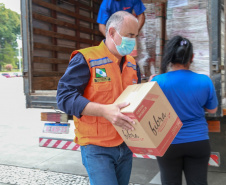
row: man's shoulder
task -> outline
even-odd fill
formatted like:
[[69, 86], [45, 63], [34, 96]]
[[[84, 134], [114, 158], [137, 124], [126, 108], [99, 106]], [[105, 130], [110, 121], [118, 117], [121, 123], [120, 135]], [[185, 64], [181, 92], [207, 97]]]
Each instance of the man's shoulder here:
[[106, 52], [104, 52], [103, 45], [103, 43], [99, 44], [101, 45], [95, 46], [94, 46], [78, 50], [78, 52], [80, 52], [84, 57], [87, 61], [98, 59], [102, 58], [106, 58]]
[[78, 50], [78, 52], [82, 53], [84, 55], [94, 53], [101, 48], [99, 47], [101, 46], [93, 46], [89, 47]]
[[114, 4], [114, 0], [103, 0], [101, 4], [101, 8], [108, 8], [106, 9], [110, 8], [110, 6], [113, 2]]
[[136, 63], [135, 59], [130, 55], [126, 55], [126, 57], [128, 61]]

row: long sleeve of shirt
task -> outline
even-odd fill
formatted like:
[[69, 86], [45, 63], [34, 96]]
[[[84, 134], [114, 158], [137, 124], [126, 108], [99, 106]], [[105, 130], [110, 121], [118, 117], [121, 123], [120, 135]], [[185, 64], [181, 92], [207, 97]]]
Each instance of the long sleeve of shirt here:
[[70, 115], [74, 115], [78, 118], [80, 118], [82, 112], [85, 107], [90, 101], [84, 97], [83, 98], [84, 91], [89, 81], [90, 77], [90, 73], [88, 65], [86, 61], [81, 53], [77, 53], [71, 60], [67, 69], [65, 73], [60, 80], [58, 84], [57, 93], [57, 104], [59, 109]]
[[137, 72], [138, 82], [136, 83], [140, 84], [141, 82], [141, 75], [139, 65], [137, 63], [136, 68]]
[[[90, 102], [87, 98], [83, 97], [84, 91], [89, 81], [91, 75], [89, 69], [88, 65], [86, 61], [81, 53], [77, 53], [71, 60], [67, 69], [65, 73], [59, 81], [57, 91], [57, 104], [59, 109], [70, 115], [74, 115], [78, 118], [81, 118], [82, 116], [81, 114], [86, 105]], [[139, 66], [137, 64], [137, 69], [138, 83], [141, 83], [141, 78]]]

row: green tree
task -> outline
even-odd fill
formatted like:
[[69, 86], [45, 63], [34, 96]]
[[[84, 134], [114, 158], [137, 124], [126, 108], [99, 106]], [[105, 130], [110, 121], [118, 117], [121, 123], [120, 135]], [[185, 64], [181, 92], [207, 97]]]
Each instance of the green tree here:
[[11, 64], [12, 64], [13, 67], [16, 67], [17, 65], [18, 60], [17, 55], [17, 50], [12, 47], [9, 43], [5, 43], [4, 45], [5, 47], [1, 49], [0, 54], [0, 65]]
[[20, 15], [17, 13], [9, 9], [6, 9], [4, 4], [2, 3], [0, 3], [0, 68], [1, 70], [1, 65], [7, 64], [9, 63], [13, 65], [14, 67], [17, 62], [18, 58], [17, 60], [17, 38], [19, 34], [20, 36]]

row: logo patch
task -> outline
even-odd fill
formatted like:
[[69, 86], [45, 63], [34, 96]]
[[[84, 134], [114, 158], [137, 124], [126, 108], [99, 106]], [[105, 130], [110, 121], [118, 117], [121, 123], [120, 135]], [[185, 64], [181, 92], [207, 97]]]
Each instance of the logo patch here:
[[123, 7], [123, 10], [126, 10], [132, 8], [130, 7]]
[[108, 77], [107, 76], [105, 68], [96, 68], [96, 78]]
[[134, 83], [132, 84], [137, 84], [137, 82], [134, 78], [132, 82]]
[[94, 82], [102, 82], [111, 81], [111, 78], [109, 77], [102, 77], [100, 78], [94, 78]]

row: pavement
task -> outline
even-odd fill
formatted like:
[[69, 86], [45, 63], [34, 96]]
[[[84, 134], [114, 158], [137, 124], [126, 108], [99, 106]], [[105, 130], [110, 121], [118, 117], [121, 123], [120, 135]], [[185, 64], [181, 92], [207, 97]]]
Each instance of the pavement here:
[[[0, 78], [0, 159], [0, 185], [10, 184], [33, 185], [46, 185], [69, 184], [82, 185], [89, 184], [89, 180], [85, 169], [82, 164], [80, 151], [76, 151], [50, 148], [43, 147], [39, 147], [39, 137], [50, 137], [68, 139], [73, 139], [74, 135], [73, 130], [73, 124], [70, 120], [71, 125], [69, 134], [48, 134], [42, 133], [44, 122], [40, 121], [41, 119], [40, 112], [52, 112], [55, 110], [31, 109], [26, 109], [25, 104], [25, 97], [23, 93], [23, 81], [21, 77], [15, 78]], [[156, 160], [152, 159], [148, 159], [134, 158], [131, 179], [130, 178], [131, 185], [161, 185], [159, 169]], [[208, 172], [208, 179], [209, 185], [225, 185], [226, 179], [225, 173], [213, 172]], [[183, 180], [183, 185], [186, 185], [184, 178]]]

